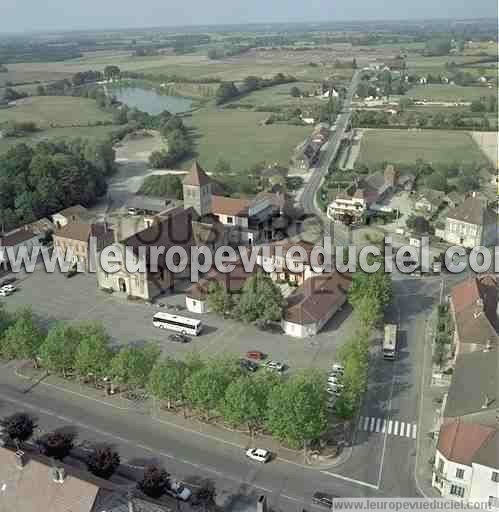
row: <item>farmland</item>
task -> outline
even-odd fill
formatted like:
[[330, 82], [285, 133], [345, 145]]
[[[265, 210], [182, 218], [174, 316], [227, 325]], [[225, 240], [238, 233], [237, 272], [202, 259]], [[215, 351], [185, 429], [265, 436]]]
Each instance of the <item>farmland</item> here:
[[358, 162], [366, 164], [385, 161], [402, 164], [414, 163], [418, 158], [433, 163], [472, 162], [486, 162], [486, 159], [468, 132], [458, 132], [439, 130], [373, 130], [364, 130]]
[[196, 156], [207, 170], [212, 169], [218, 159], [222, 158], [230, 163], [234, 169], [245, 169], [261, 161], [288, 163], [294, 148], [310, 134], [310, 128], [296, 126], [278, 125], [261, 126], [261, 122], [268, 116], [264, 113], [231, 111], [219, 110], [213, 107], [209, 107], [193, 114], [191, 118], [186, 118], [186, 123], [194, 128], [195, 145]]
[[75, 97], [66, 97], [50, 96], [48, 97], [30, 97], [18, 101], [16, 106], [11, 107], [0, 110], [0, 123], [8, 121], [15, 121], [19, 122], [32, 121], [36, 123], [38, 127], [43, 128], [54, 126], [66, 126], [94, 124], [98, 122], [107, 122], [111, 121], [111, 116], [99, 110], [94, 100]]
[[432, 85], [419, 85], [412, 88], [408, 91], [407, 96], [414, 99], [419, 100], [425, 99], [432, 101], [447, 101], [451, 102], [456, 101], [471, 101], [495, 94], [494, 90], [486, 87], [472, 86], [442, 85]]

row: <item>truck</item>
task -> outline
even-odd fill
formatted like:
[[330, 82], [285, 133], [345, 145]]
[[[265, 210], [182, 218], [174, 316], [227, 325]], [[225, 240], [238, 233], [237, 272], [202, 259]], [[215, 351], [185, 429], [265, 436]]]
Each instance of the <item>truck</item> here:
[[396, 324], [385, 324], [384, 331], [383, 348], [382, 346], [383, 357], [384, 359], [394, 361], [397, 356], [398, 328]]

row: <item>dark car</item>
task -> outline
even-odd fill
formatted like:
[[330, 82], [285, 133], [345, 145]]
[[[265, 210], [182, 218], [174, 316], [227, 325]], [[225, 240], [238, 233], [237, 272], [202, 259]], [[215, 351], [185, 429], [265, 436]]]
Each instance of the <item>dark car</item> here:
[[331, 509], [333, 505], [333, 499], [338, 496], [334, 496], [328, 493], [320, 492], [315, 492], [313, 495], [312, 499], [312, 503], [315, 504]]
[[256, 363], [247, 359], [240, 359], [240, 366], [242, 370], [245, 370], [253, 373], [257, 371], [259, 367], [260, 366]]
[[11, 277], [4, 279], [0, 284], [0, 288], [9, 284], [16, 282], [17, 278], [15, 277]]
[[184, 343], [188, 343], [190, 340], [191, 339], [187, 336], [183, 334], [170, 334], [168, 337], [169, 340], [175, 342]]

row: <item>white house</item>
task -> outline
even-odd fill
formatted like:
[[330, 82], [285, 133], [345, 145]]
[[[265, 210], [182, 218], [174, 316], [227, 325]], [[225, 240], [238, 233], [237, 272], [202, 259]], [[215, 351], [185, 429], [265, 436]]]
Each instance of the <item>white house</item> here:
[[40, 245], [39, 236], [30, 229], [22, 227], [5, 234], [0, 234], [0, 269], [10, 270], [10, 264], [7, 251], [9, 249], [13, 251], [13, 255], [16, 256], [21, 247], [25, 247], [29, 254], [33, 247]]
[[433, 470], [432, 485], [441, 493], [442, 497], [468, 502], [487, 502], [494, 507], [499, 507], [499, 436], [496, 428], [473, 423], [468, 423], [458, 419], [441, 426]]

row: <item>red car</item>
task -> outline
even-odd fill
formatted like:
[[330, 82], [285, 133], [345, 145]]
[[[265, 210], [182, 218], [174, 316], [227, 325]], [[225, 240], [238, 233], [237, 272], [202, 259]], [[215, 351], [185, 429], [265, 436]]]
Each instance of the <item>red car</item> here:
[[260, 351], [249, 351], [246, 353], [246, 357], [249, 359], [259, 360], [259, 361], [264, 359], [265, 357], [265, 355]]

